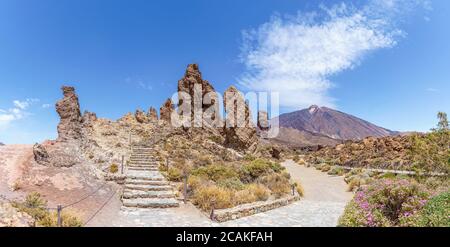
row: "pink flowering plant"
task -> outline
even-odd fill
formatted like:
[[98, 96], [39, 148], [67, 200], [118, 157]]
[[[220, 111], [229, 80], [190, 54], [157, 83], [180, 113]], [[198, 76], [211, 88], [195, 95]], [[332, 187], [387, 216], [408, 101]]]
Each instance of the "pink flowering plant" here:
[[431, 195], [425, 187], [412, 180], [404, 179], [399, 180], [389, 179], [382, 179], [374, 182], [367, 186], [363, 187], [356, 193], [354, 198], [347, 206], [345, 211], [338, 224], [342, 226], [365, 227], [378, 227], [401, 226], [414, 226], [419, 216], [421, 209], [425, 206]]

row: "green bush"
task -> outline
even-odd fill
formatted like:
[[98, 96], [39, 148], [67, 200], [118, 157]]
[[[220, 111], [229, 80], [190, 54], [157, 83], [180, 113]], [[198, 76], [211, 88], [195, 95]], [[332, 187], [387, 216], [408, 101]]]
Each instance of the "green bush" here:
[[240, 190], [244, 189], [245, 185], [238, 179], [240, 178], [234, 177], [233, 178], [229, 178], [218, 181], [217, 184], [218, 186], [230, 189], [236, 190]]
[[341, 167], [337, 166], [333, 166], [328, 172], [329, 175], [333, 175], [342, 176], [345, 172], [345, 170]]
[[422, 210], [420, 214], [419, 221], [420, 226], [435, 227], [450, 227], [450, 192], [448, 191], [430, 199]]
[[273, 162], [261, 159], [257, 159], [253, 161], [245, 164], [240, 168], [239, 175], [242, 181], [247, 182], [251, 182], [260, 177], [264, 175], [266, 175], [272, 172], [278, 173], [285, 169], [278, 163]]
[[199, 167], [195, 169], [192, 170], [191, 174], [197, 176], [203, 177], [213, 181], [216, 182], [227, 179], [232, 178], [237, 178], [238, 174], [233, 167], [220, 164], [215, 164], [203, 167]]

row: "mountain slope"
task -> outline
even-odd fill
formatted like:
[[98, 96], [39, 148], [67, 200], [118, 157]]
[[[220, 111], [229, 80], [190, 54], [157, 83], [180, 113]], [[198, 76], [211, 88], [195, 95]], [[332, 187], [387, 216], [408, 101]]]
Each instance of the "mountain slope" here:
[[359, 140], [369, 136], [377, 137], [381, 137], [398, 134], [396, 132], [377, 126], [371, 123], [351, 115], [325, 107], [319, 107], [314, 105], [306, 109], [280, 115], [279, 118], [280, 126], [286, 128], [292, 128], [301, 131], [306, 131], [321, 134], [335, 139], [350, 140]]
[[297, 148], [300, 147], [309, 147], [321, 145], [322, 146], [334, 146], [341, 143], [341, 140], [334, 139], [324, 135], [303, 130], [297, 130], [297, 129], [281, 127], [279, 130], [279, 133], [277, 137], [271, 140], [272, 142], [277, 143], [283, 144], [289, 146]]

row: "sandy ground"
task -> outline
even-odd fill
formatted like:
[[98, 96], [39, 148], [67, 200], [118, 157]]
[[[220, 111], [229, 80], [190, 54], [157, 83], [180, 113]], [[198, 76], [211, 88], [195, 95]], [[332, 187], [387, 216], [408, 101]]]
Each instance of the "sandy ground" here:
[[13, 190], [14, 185], [20, 186], [20, 180], [28, 167], [26, 162], [28, 158], [32, 155], [32, 145], [7, 145], [3, 146], [0, 146], [0, 194], [8, 197], [9, 198], [14, 198], [22, 196], [22, 193], [14, 193]]
[[[48, 167], [36, 164], [33, 158], [32, 145], [7, 145], [5, 146], [0, 146], [0, 196], [5, 197], [9, 200], [22, 200], [29, 192], [39, 192], [44, 199], [48, 201], [48, 208], [55, 208], [59, 205], [65, 206], [80, 201], [74, 205], [63, 209], [76, 215], [85, 222], [94, 216], [104, 203], [121, 187], [111, 182], [106, 183], [99, 179], [93, 178], [90, 168], [86, 164], [82, 164], [67, 168]], [[15, 191], [13, 187], [19, 188]]]

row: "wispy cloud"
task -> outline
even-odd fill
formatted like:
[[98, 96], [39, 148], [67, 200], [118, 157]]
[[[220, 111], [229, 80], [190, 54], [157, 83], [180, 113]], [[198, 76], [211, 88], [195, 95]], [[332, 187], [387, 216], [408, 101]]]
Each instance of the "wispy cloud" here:
[[31, 114], [26, 110], [30, 107], [30, 106], [40, 101], [41, 100], [37, 99], [31, 98], [32, 99], [20, 100], [14, 100], [12, 103], [14, 107], [6, 110], [4, 109], [0, 109], [0, 126], [6, 126], [12, 122], [18, 120], [22, 119]]
[[438, 92], [439, 90], [435, 88], [427, 88], [426, 91], [431, 92]]
[[42, 104], [42, 106], [41, 107], [45, 109], [49, 108], [52, 106], [49, 104]]
[[246, 72], [237, 80], [240, 84], [251, 90], [262, 91], [280, 91], [280, 104], [285, 107], [294, 108], [304, 107], [314, 104], [324, 105], [333, 107], [335, 99], [329, 95], [329, 89], [333, 87], [333, 83], [330, 79], [331, 76], [358, 66], [366, 54], [380, 49], [394, 47], [397, 43], [399, 38], [405, 36], [404, 32], [397, 27], [399, 23], [404, 16], [420, 6], [428, 6], [428, 1], [420, 0], [373, 0], [359, 7], [342, 3], [329, 7], [322, 6], [320, 11], [308, 13], [299, 12], [296, 16], [281, 17], [277, 15], [273, 16], [269, 22], [263, 24], [256, 29], [243, 31], [243, 40], [241, 56], [241, 61], [246, 65]]
[[129, 77], [125, 79], [125, 81], [127, 84], [131, 84], [135, 85], [139, 88], [141, 89], [150, 91], [154, 89], [153, 88], [151, 84], [145, 82], [141, 79], [138, 78], [138, 79], [130, 77]]

